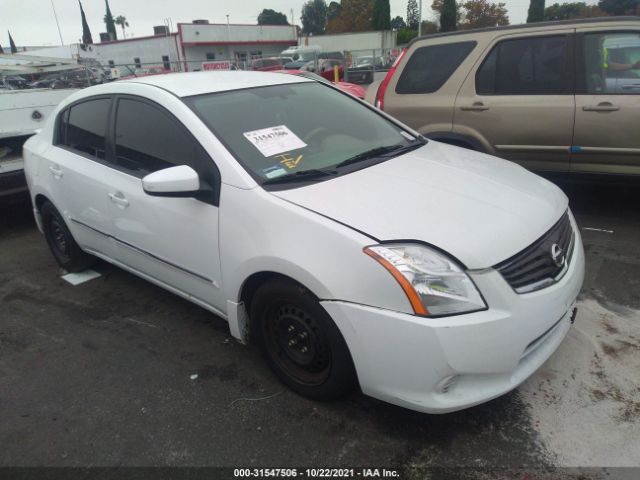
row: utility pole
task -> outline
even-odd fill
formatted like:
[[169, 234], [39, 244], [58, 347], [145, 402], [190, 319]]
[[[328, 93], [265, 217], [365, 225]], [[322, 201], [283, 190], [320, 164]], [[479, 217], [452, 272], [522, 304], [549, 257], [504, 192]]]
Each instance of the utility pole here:
[[422, 25], [422, 0], [419, 0], [419, 16], [418, 33], [418, 37], [422, 36], [421, 35]]
[[54, 0], [51, 0], [51, 3], [58, 31], [60, 39], [61, 45], [65, 45], [64, 44], [58, 19], [53, 1]]

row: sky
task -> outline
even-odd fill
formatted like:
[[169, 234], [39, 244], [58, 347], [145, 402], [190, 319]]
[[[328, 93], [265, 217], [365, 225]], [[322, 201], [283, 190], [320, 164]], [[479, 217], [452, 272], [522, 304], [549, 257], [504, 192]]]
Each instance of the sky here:
[[[174, 26], [179, 22], [189, 22], [194, 19], [207, 19], [212, 23], [225, 23], [227, 14], [231, 23], [242, 23], [255, 24], [259, 13], [264, 8], [270, 8], [286, 14], [290, 22], [292, 8], [295, 23], [300, 24], [299, 16], [304, 0], [243, 0], [233, 2], [226, 0], [108, 0], [114, 17], [121, 15], [125, 16], [130, 25], [126, 36], [145, 36], [153, 34], [153, 25], [163, 25], [166, 18], [170, 18]], [[9, 42], [7, 33], [8, 29], [17, 45], [61, 45], [60, 37], [57, 29], [52, 5], [55, 7], [64, 44], [77, 43], [81, 36], [81, 19], [77, 0], [0, 0], [0, 45], [6, 48]], [[106, 30], [102, 20], [105, 12], [105, 0], [82, 0], [83, 5], [94, 41], [99, 41], [99, 33]], [[529, 0], [501, 0], [506, 4], [512, 24], [523, 23], [526, 19]], [[390, 0], [392, 18], [399, 15], [405, 18], [407, 0]], [[423, 0], [423, 19], [432, 19], [431, 0]], [[117, 27], [119, 38], [122, 38], [120, 27]], [[560, 0], [547, 0], [547, 4], [553, 3]], [[587, 0], [587, 3], [596, 3], [596, 0]]]

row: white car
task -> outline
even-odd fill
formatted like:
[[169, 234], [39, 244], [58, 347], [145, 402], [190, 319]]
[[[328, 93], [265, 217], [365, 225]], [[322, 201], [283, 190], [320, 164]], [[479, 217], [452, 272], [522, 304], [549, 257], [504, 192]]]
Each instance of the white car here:
[[365, 394], [421, 412], [441, 413], [466, 408], [506, 393], [532, 374], [558, 348], [575, 317], [575, 302], [584, 278], [584, 255], [580, 235], [564, 194], [551, 183], [508, 161], [431, 141], [383, 113], [329, 85], [296, 76], [261, 72], [201, 72], [139, 78], [85, 89], [64, 100], [41, 133], [31, 138], [25, 146], [26, 170], [36, 220], [59, 264], [70, 272], [85, 269], [96, 256], [140, 276], [229, 320], [231, 334], [240, 340], [255, 339], [275, 373], [296, 392], [317, 399], [337, 398], [358, 385]]

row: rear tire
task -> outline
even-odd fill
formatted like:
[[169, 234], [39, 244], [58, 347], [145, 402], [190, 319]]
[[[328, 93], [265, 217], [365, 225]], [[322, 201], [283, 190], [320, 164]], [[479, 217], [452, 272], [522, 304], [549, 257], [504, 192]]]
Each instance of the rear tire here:
[[317, 300], [308, 290], [292, 281], [285, 279], [277, 279], [260, 286], [252, 298], [250, 311], [252, 335], [260, 347], [268, 364], [280, 379], [293, 390], [303, 396], [318, 400], [327, 400], [339, 398], [350, 392], [357, 384], [357, 377], [348, 348], [338, 328]]
[[48, 245], [55, 259], [60, 266], [69, 272], [79, 272], [85, 270], [95, 263], [96, 258], [84, 252], [75, 241], [62, 216], [54, 206], [49, 202], [45, 201], [40, 209], [44, 234]]

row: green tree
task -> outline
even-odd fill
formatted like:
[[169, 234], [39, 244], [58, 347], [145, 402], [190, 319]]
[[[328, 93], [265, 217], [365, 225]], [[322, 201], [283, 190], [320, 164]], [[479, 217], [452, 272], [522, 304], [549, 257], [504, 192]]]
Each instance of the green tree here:
[[404, 20], [401, 16], [398, 16], [393, 19], [392, 19], [390, 23], [390, 27], [395, 30], [400, 30], [406, 28], [406, 24]]
[[18, 51], [13, 39], [9, 31], [8, 30], [9, 42], [10, 46], [10, 50], [12, 54], [18, 53]]
[[117, 40], [117, 33], [114, 19], [109, 6], [108, 0], [105, 0], [106, 8], [106, 13], [104, 17], [104, 22], [106, 26], [106, 32], [111, 35], [111, 40]]
[[341, 11], [341, 4], [335, 1], [331, 1], [328, 6], [327, 11], [327, 20], [328, 22], [337, 18]]
[[303, 26], [302, 31], [306, 34], [322, 34], [325, 32], [327, 15], [327, 5], [325, 0], [309, 0], [302, 6], [301, 21]]
[[553, 20], [564, 20], [576, 18], [586, 18], [607, 16], [607, 13], [603, 11], [596, 5], [588, 5], [584, 2], [573, 2], [560, 4], [556, 3], [544, 9], [544, 20], [552, 21]]
[[530, 0], [530, 5], [528, 10], [527, 23], [532, 23], [544, 21], [545, 0]]
[[619, 16], [624, 15], [635, 15], [640, 14], [640, 0], [600, 0], [598, 4], [599, 8], [610, 15], [615, 15]]
[[460, 6], [464, 11], [464, 21], [459, 24], [461, 29], [466, 29], [492, 27], [505, 25], [509, 25], [509, 19], [507, 10], [504, 3], [493, 3], [486, 0], [468, 0]]
[[407, 7], [407, 11], [406, 22], [407, 28], [417, 31], [419, 22], [420, 20], [419, 15], [420, 17], [417, 1], [415, 0], [408, 0]]
[[81, 14], [82, 30], [82, 44], [93, 44], [92, 36], [86, 18], [81, 2], [79, 1], [80, 10]]
[[123, 34], [123, 38], [126, 38], [125, 32], [125, 28], [129, 28], [129, 24], [127, 21], [125, 17], [120, 15], [121, 16], [116, 17], [114, 21], [115, 24], [121, 26]]
[[372, 16], [372, 26], [374, 30], [388, 30], [391, 28], [390, 21], [390, 4], [389, 0], [374, 0]]
[[457, 29], [457, 23], [459, 14], [457, 5], [455, 0], [443, 0], [442, 5], [442, 9], [440, 13], [440, 31], [445, 32], [452, 31]]
[[278, 12], [272, 9], [263, 9], [261, 13], [258, 16], [257, 21], [259, 25], [289, 25], [286, 15], [284, 13]]
[[408, 43], [417, 36], [417, 30], [407, 28], [403, 28], [398, 31], [397, 36], [397, 45], [403, 45]]
[[327, 24], [327, 32], [334, 33], [355, 32], [372, 30], [373, 0], [342, 0], [341, 7], [339, 15]]

